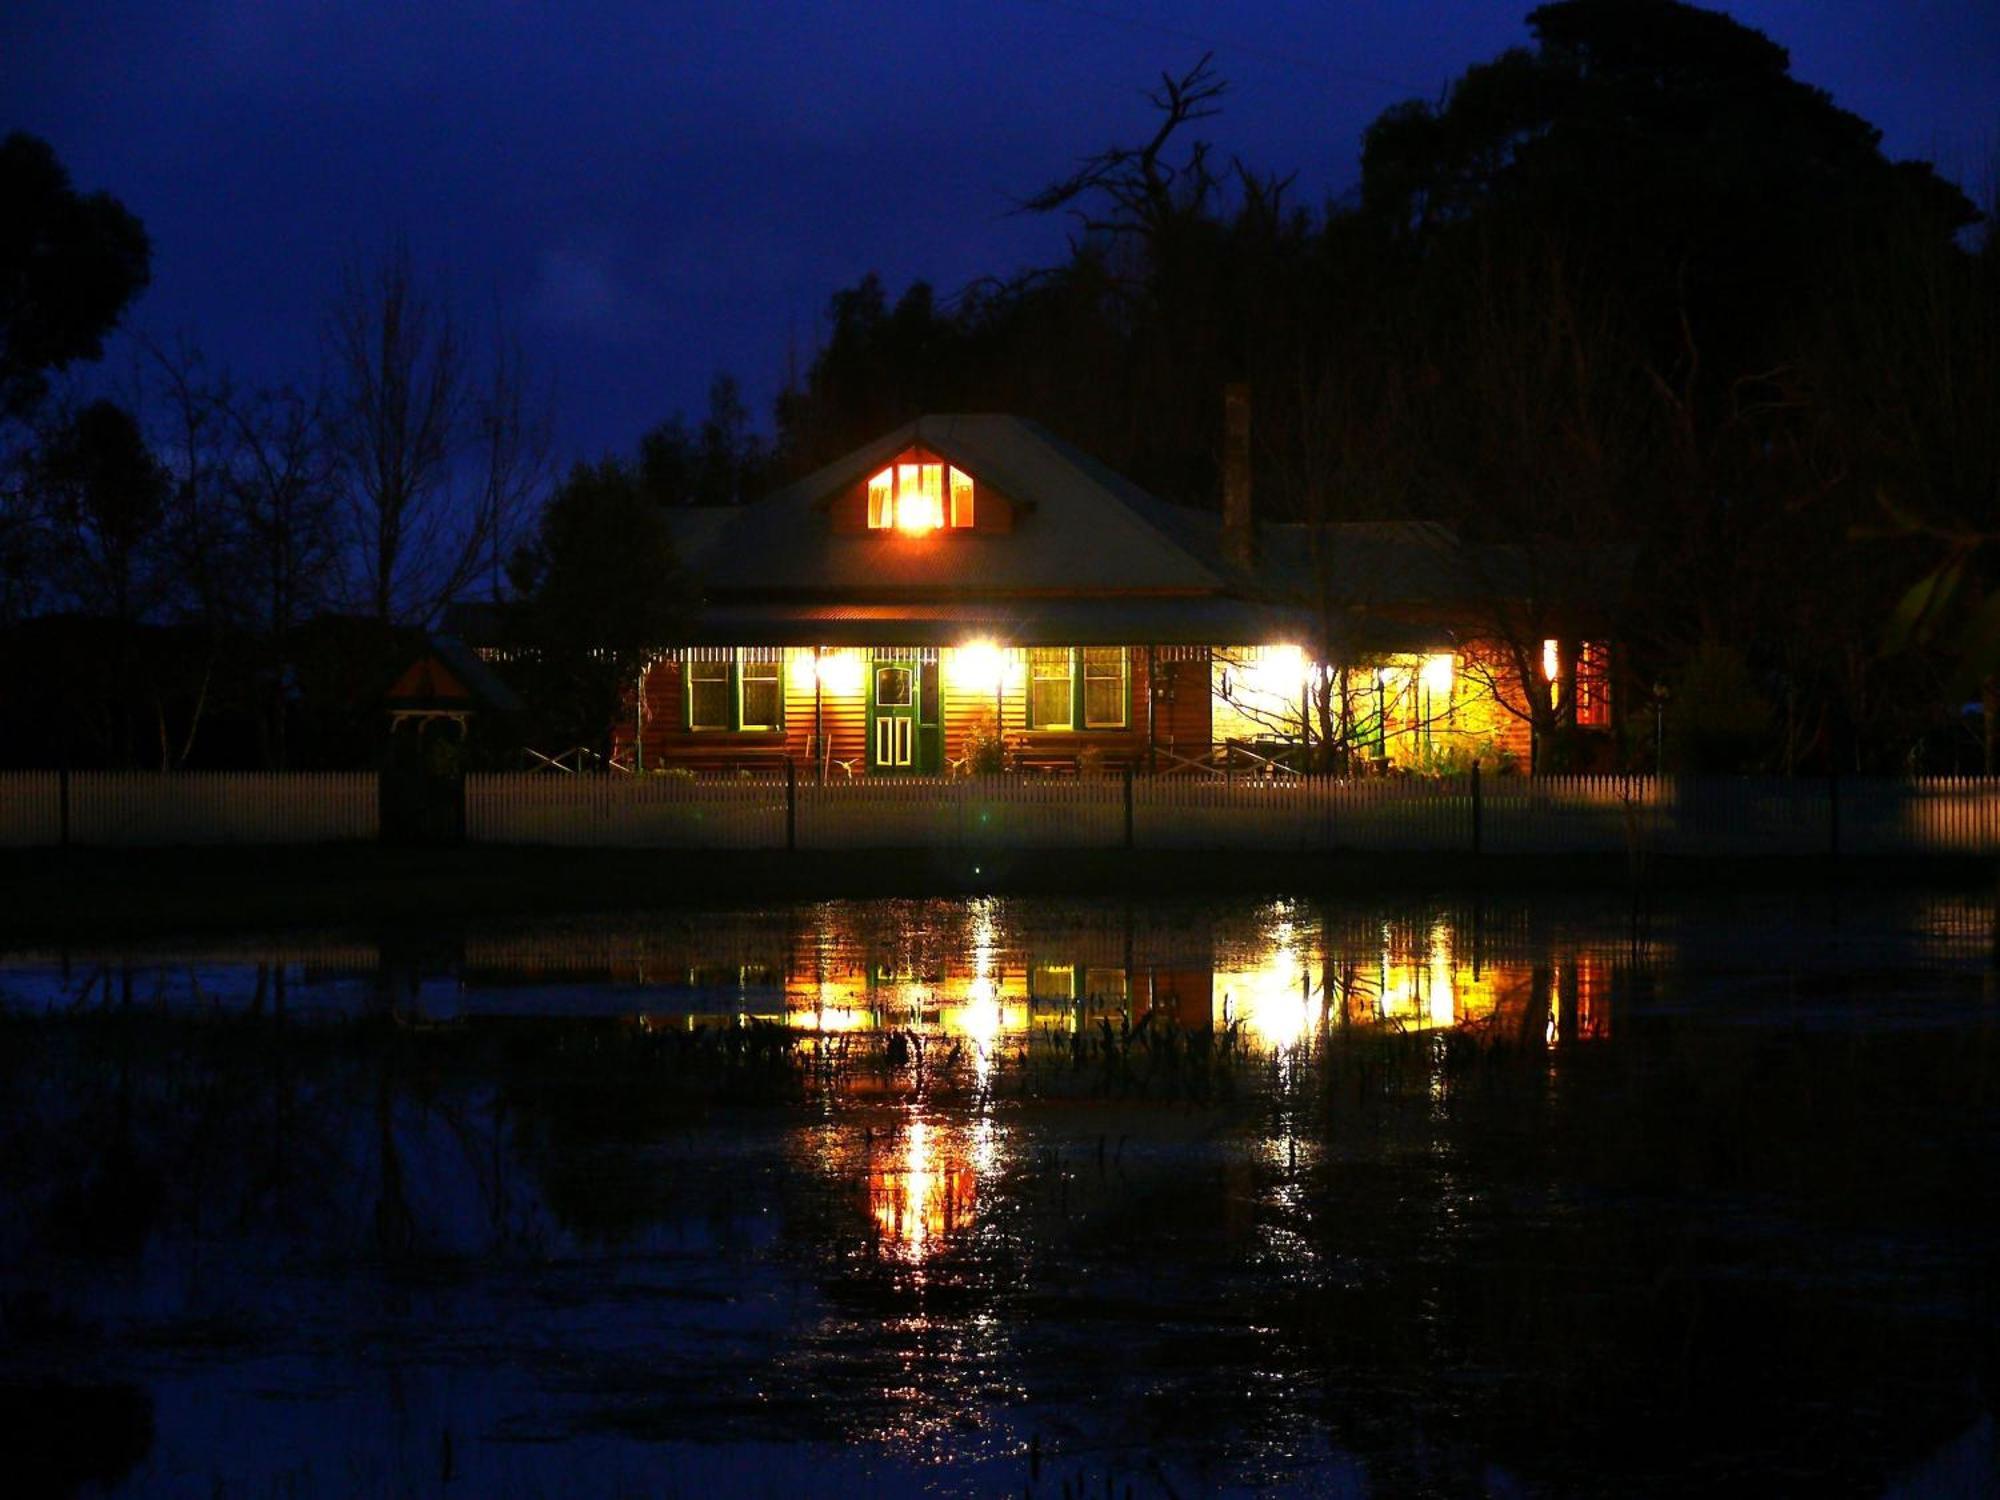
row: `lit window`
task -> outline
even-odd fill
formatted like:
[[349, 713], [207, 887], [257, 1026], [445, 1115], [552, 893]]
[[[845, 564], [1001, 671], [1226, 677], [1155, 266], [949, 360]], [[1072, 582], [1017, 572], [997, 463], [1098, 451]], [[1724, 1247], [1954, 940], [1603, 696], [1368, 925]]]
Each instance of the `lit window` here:
[[[873, 475], [867, 483], [869, 529], [894, 529], [910, 532], [925, 532], [945, 526], [966, 530], [974, 525], [975, 486], [971, 477], [955, 467], [940, 463], [900, 462]], [[950, 502], [947, 510], [947, 482]]]
[[1121, 647], [1083, 647], [1084, 707], [1084, 723], [1087, 728], [1124, 728], [1127, 722], [1127, 651]]
[[1072, 651], [1065, 647], [1035, 647], [1030, 650], [1030, 686], [1031, 698], [1029, 709], [1031, 727], [1041, 729], [1073, 727], [1073, 696]]
[[1086, 999], [1121, 1009], [1129, 1000], [1129, 983], [1126, 971], [1119, 968], [1093, 968], [1085, 971], [1084, 994]]
[[1130, 666], [1128, 649], [1123, 647], [1038, 647], [1030, 649], [1030, 727], [1036, 729], [1122, 729], [1129, 724]]
[[688, 664], [689, 692], [689, 728], [696, 730], [727, 730], [732, 728], [732, 662], [726, 658], [691, 660]]
[[741, 666], [741, 729], [776, 729], [782, 725], [782, 693], [779, 662], [775, 653], [762, 653], [764, 659], [744, 659]]
[[1037, 1000], [1071, 1001], [1075, 999], [1076, 970], [1073, 965], [1036, 964], [1030, 967], [1029, 986], [1031, 998]]
[[1580, 642], [1578, 653], [1576, 689], [1576, 724], [1587, 727], [1602, 727], [1610, 724], [1610, 707], [1608, 649], [1606, 643], [1598, 641]]
[[738, 649], [727, 652], [690, 652], [686, 665], [688, 728], [698, 731], [775, 730], [783, 728], [783, 691], [780, 652], [769, 648]]

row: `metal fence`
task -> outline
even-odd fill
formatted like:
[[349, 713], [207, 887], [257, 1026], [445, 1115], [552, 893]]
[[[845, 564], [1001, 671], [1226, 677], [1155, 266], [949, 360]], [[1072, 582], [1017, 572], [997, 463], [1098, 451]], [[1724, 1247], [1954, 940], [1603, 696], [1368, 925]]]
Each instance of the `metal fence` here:
[[[540, 774], [468, 775], [463, 784], [464, 838], [477, 844], [688, 849], [1115, 849], [1191, 851], [1689, 855], [2000, 855], [2000, 778], [1506, 777], [1221, 780], [1070, 776], [872, 779], [824, 783], [781, 777], [711, 778]], [[367, 773], [89, 773], [0, 772], [0, 847], [301, 844], [376, 840], [384, 835], [379, 778]]]

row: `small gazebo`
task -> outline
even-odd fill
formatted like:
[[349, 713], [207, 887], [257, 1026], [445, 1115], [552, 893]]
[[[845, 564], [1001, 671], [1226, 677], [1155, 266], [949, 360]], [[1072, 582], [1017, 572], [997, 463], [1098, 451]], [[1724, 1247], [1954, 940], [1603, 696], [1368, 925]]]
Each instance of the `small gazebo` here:
[[428, 639], [419, 655], [402, 671], [384, 697], [392, 737], [409, 727], [420, 741], [434, 725], [455, 725], [458, 739], [464, 741], [474, 714], [481, 712], [509, 714], [521, 711], [521, 700], [505, 682], [460, 641], [447, 636]]

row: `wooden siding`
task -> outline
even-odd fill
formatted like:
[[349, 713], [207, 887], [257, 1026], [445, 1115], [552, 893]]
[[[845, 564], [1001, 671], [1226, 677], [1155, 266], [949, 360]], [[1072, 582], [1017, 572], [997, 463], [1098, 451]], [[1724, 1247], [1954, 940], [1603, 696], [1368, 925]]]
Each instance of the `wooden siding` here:
[[[828, 648], [825, 669], [829, 680], [819, 693], [817, 712], [823, 740], [817, 760], [811, 754], [815, 709], [810, 649], [802, 652], [795, 666], [788, 662], [788, 712], [802, 731], [799, 739], [801, 767], [832, 778], [865, 773], [867, 749], [866, 685], [869, 653], [856, 648]], [[855, 685], [853, 692], [837, 691], [846, 685], [837, 679], [845, 671]]]
[[[833, 777], [845, 774], [841, 762], [848, 762], [859, 775], [867, 745], [864, 689], [844, 694], [823, 687], [815, 701], [814, 652], [809, 648], [784, 648], [780, 682], [785, 706], [784, 728], [772, 731], [691, 730], [688, 726], [682, 663], [674, 656], [657, 661], [645, 676], [644, 699], [643, 763], [647, 769], [681, 767], [704, 773], [773, 769], [790, 759], [804, 774], [814, 774], [822, 767]], [[629, 696], [625, 715], [614, 729], [615, 759], [627, 766], [637, 765], [639, 694]], [[866, 682], [861, 653], [841, 648], [852, 659], [851, 676], [856, 683]], [[825, 742], [815, 756], [815, 723], [822, 727]]]
[[[1109, 767], [1129, 764], [1143, 769], [1147, 748], [1147, 714], [1150, 685], [1144, 646], [1129, 647], [1129, 690], [1127, 724], [1123, 729], [1075, 730], [1034, 730], [1028, 724], [1027, 650], [1010, 647], [1004, 654], [1003, 685], [999, 693], [1002, 731], [1011, 758], [1029, 767], [1058, 770], [1074, 767], [1082, 752], [1095, 749]], [[972, 726], [995, 719], [995, 692], [966, 685], [957, 669], [958, 653], [948, 649], [941, 654], [944, 671], [942, 699], [946, 763], [964, 759]]]
[[1203, 758], [1212, 747], [1212, 702], [1209, 654], [1205, 650], [1197, 656], [1178, 651], [1158, 661], [1161, 693], [1156, 701], [1156, 741], [1163, 751], [1193, 759]]
[[[815, 704], [814, 654], [810, 648], [785, 648], [781, 667], [786, 726], [774, 731], [694, 731], [687, 728], [683, 667], [678, 658], [663, 658], [646, 673], [643, 762], [647, 768], [684, 767], [705, 774], [774, 770], [790, 759], [804, 775], [838, 778], [866, 773], [868, 648], [826, 648], [825, 681]], [[1021, 647], [1004, 650], [999, 722], [1011, 761], [1027, 768], [1070, 770], [1085, 750], [1096, 750], [1108, 767], [1147, 765], [1149, 704], [1153, 742], [1166, 757], [1206, 758], [1225, 722], [1235, 727], [1238, 711], [1216, 697], [1220, 658], [1215, 651], [1160, 647], [1149, 677], [1147, 648], [1130, 649], [1129, 725], [1117, 730], [1035, 730], [1028, 727], [1027, 654]], [[1432, 714], [1429, 739], [1432, 750], [1487, 751], [1513, 769], [1528, 769], [1532, 737], [1528, 720], [1516, 709], [1524, 704], [1506, 653], [1474, 642], [1455, 654], [1450, 712]], [[993, 722], [996, 693], [967, 681], [956, 650], [937, 651], [925, 669], [940, 673], [944, 769], [965, 760], [974, 726]], [[1424, 753], [1413, 693], [1391, 693], [1387, 752], [1391, 765], [1413, 765]], [[636, 763], [638, 696], [635, 691], [613, 735], [616, 758], [627, 767]], [[1401, 668], [1414, 673], [1422, 657], [1396, 658]], [[1356, 668], [1357, 680], [1372, 679], [1374, 668]], [[815, 744], [816, 723], [825, 737]]]

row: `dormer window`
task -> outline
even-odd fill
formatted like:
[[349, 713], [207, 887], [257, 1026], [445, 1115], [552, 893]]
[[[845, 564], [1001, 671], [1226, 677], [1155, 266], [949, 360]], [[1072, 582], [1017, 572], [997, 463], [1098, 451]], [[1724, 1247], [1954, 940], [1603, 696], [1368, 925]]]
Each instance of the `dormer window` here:
[[938, 462], [900, 461], [874, 475], [868, 482], [868, 525], [870, 529], [891, 529], [921, 534], [947, 526], [956, 529], [971, 529], [974, 524], [974, 484], [971, 477], [956, 467]]

